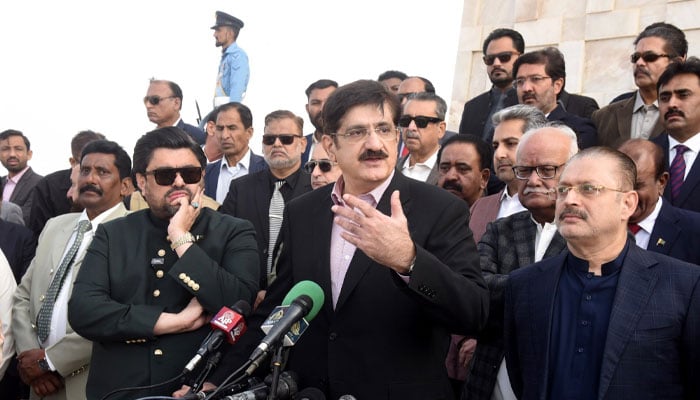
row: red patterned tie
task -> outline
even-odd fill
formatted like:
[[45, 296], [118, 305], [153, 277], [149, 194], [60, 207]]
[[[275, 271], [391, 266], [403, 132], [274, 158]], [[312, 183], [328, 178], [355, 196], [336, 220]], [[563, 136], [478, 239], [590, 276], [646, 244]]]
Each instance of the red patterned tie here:
[[634, 223], [629, 223], [628, 226], [629, 230], [635, 235], [641, 230], [641, 228], [638, 224]]
[[676, 200], [679, 196], [684, 179], [686, 166], [683, 154], [690, 149], [683, 145], [679, 144], [674, 147], [676, 153], [670, 167], [671, 193], [671, 197], [672, 201]]

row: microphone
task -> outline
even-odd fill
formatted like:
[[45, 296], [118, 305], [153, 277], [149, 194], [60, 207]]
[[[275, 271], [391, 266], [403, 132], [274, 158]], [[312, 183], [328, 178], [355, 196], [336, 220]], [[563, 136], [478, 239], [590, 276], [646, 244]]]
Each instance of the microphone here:
[[247, 371], [249, 375], [257, 368], [260, 362], [268, 353], [271, 347], [275, 346], [284, 337], [285, 345], [291, 346], [295, 343], [311, 321], [318, 313], [323, 304], [325, 297], [322, 288], [313, 281], [299, 281], [288, 293], [283, 301], [282, 306], [276, 307], [260, 328], [267, 334], [250, 356], [251, 366]]
[[220, 347], [224, 340], [233, 345], [246, 330], [245, 318], [250, 314], [251, 308], [249, 304], [243, 300], [239, 300], [230, 309], [224, 306], [210, 321], [210, 325], [213, 330], [205, 339], [200, 346], [195, 356], [188, 362], [184, 368], [184, 373], [192, 372], [203, 358]]
[[[262, 400], [267, 399], [270, 393], [269, 380], [270, 376], [265, 378], [265, 382], [252, 387], [247, 391], [224, 397], [223, 400]], [[284, 372], [280, 375], [275, 398], [282, 400], [294, 399], [298, 389], [294, 375], [288, 372]]]
[[357, 400], [354, 396], [347, 394], [346, 395], [342, 395], [339, 399], [340, 400]]
[[297, 394], [296, 399], [299, 400], [326, 400], [326, 396], [320, 389], [313, 387], [309, 387], [302, 390]]

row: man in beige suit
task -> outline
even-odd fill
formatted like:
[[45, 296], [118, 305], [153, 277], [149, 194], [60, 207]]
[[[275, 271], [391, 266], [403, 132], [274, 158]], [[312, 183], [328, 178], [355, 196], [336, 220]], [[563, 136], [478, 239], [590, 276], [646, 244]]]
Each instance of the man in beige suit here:
[[131, 162], [129, 155], [116, 143], [103, 140], [98, 140], [90, 143], [83, 149], [78, 180], [79, 201], [85, 208], [82, 213], [65, 214], [49, 220], [40, 236], [36, 254], [15, 293], [12, 320], [12, 331], [15, 338], [20, 376], [32, 389], [30, 399], [40, 398], [62, 400], [85, 399], [85, 390], [92, 347], [91, 342], [81, 337], [74, 332], [67, 319], [67, 306], [73, 283], [94, 233], [99, 224], [128, 214], [121, 200], [131, 186], [130, 182]]

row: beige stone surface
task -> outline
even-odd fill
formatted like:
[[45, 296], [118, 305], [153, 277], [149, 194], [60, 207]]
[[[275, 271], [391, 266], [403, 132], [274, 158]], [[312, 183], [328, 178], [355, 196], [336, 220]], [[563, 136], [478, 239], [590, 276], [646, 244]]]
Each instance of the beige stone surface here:
[[585, 2], [586, 4], [586, 12], [589, 13], [603, 12], [612, 11], [614, 8], [615, 0], [589, 0]]
[[536, 20], [540, 17], [539, 13], [538, 2], [537, 0], [521, 0], [515, 2], [514, 6], [515, 18], [514, 22], [523, 22]]
[[623, 36], [636, 35], [639, 31], [639, 23], [640, 9], [626, 9], [602, 13], [588, 14], [586, 20], [586, 40], [592, 40], [613, 38]]
[[545, 18], [532, 21], [516, 23], [513, 29], [514, 29], [522, 34], [528, 47], [555, 45], [561, 41], [562, 25], [563, 21], [563, 17], [553, 17], [551, 18]]

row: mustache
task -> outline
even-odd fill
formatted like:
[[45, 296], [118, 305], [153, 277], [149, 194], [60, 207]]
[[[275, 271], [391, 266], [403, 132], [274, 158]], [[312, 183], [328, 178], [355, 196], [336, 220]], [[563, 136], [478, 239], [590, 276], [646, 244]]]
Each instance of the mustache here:
[[522, 96], [522, 99], [523, 101], [531, 99], [536, 100], [537, 98], [535, 94], [530, 92], [526, 93], [525, 92]]
[[377, 151], [371, 150], [367, 150], [361, 154], [359, 158], [360, 161], [364, 161], [370, 159], [383, 159], [388, 158], [388, 154], [381, 150]]
[[445, 181], [442, 186], [443, 189], [448, 190], [454, 190], [460, 192], [461, 192], [463, 188], [461, 184], [455, 181]]
[[555, 189], [547, 189], [539, 188], [525, 187], [522, 194], [526, 195], [532, 193], [547, 194], [547, 195], [555, 193]]
[[685, 117], [683, 111], [676, 109], [671, 109], [664, 114], [664, 118], [666, 121], [669, 117], [673, 116], [676, 116]]
[[186, 187], [173, 187], [167, 191], [164, 197], [166, 198], [176, 191], [182, 191], [187, 193], [190, 199], [191, 199], [193, 195], [191, 191]]
[[575, 216], [580, 218], [584, 220], [586, 220], [588, 217], [587, 213], [581, 210], [575, 208], [569, 207], [565, 207], [559, 215], [558, 217], [560, 220], [567, 216]]
[[504, 69], [499, 67], [495, 67], [491, 72], [491, 74], [493, 74], [499, 71], [505, 73], [507, 73], [508, 72]]
[[94, 185], [88, 184], [85, 185], [79, 189], [79, 193], [82, 194], [87, 192], [90, 191], [102, 196], [104, 192], [98, 187]]
[[407, 138], [411, 138], [420, 139], [420, 134], [416, 131], [408, 130], [408, 128], [405, 132], [406, 139]]
[[634, 70], [634, 73], [635, 75], [639, 73], [643, 74], [650, 77], [650, 75], [649, 71], [645, 69], [646, 68], [640, 66], [636, 66]]

